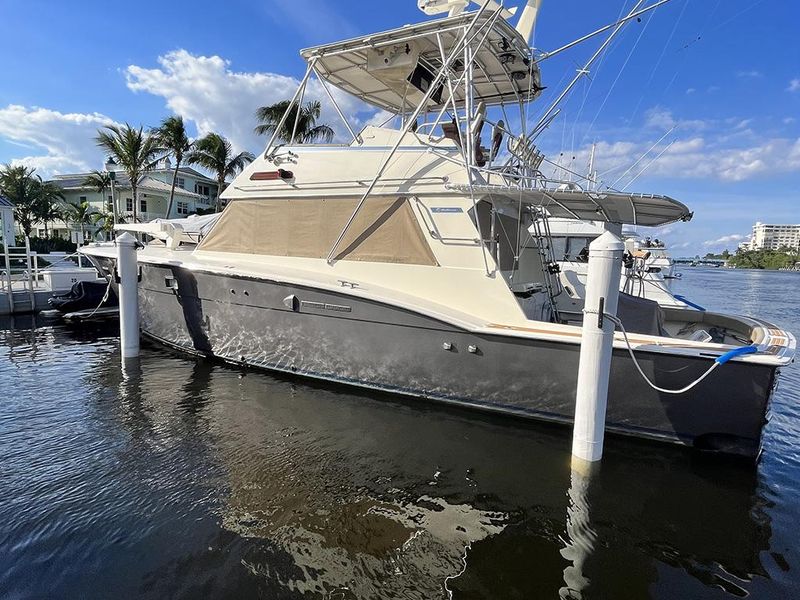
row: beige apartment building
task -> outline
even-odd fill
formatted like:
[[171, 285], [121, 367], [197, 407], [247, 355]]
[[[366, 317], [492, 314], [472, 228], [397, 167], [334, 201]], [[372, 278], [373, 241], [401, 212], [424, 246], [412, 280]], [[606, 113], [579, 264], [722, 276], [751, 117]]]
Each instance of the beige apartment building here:
[[794, 248], [800, 248], [800, 224], [767, 224], [758, 222], [753, 225], [751, 238], [748, 247], [752, 250], [777, 250], [783, 247]]

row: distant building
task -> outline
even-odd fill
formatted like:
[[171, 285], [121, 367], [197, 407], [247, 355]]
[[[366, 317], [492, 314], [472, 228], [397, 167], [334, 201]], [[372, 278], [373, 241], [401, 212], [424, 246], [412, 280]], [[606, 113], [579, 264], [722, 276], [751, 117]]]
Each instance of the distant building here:
[[[207, 210], [215, 206], [218, 192], [216, 181], [189, 167], [181, 166], [178, 172], [173, 205], [168, 218], [178, 218], [194, 214], [199, 210]], [[137, 189], [138, 203], [136, 210], [137, 220], [143, 222], [158, 218], [167, 218], [166, 213], [174, 170], [166, 158], [159, 163], [158, 167], [144, 174], [139, 180]], [[98, 213], [112, 212], [111, 188], [106, 190], [104, 195], [84, 183], [91, 173], [56, 175], [52, 180], [62, 188], [66, 201], [76, 206], [85, 201]], [[133, 214], [132, 190], [128, 176], [111, 162], [111, 167], [115, 173], [114, 193], [119, 217], [131, 221]], [[83, 242], [79, 224], [57, 221], [49, 228], [54, 234], [79, 244]], [[85, 225], [84, 229], [88, 238], [99, 239], [103, 237], [98, 225]], [[37, 225], [36, 235], [44, 236], [44, 227], [41, 223]]]
[[749, 250], [777, 250], [783, 247], [794, 248], [800, 248], [800, 224], [766, 224], [758, 222], [753, 225], [751, 238], [749, 244]]

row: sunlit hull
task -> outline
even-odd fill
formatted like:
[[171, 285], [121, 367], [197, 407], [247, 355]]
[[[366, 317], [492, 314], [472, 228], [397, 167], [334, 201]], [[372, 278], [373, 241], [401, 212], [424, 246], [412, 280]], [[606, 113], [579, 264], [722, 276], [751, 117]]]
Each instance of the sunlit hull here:
[[[572, 339], [557, 341], [498, 334], [477, 333], [388, 304], [367, 301], [344, 293], [333, 293], [261, 279], [207, 273], [178, 267], [144, 265], [139, 289], [142, 331], [151, 338], [182, 350], [240, 364], [457, 405], [567, 424], [572, 421], [580, 340], [578, 328]], [[688, 393], [675, 397], [655, 392], [642, 381], [624, 350], [616, 350], [612, 368], [607, 423], [610, 431], [706, 449], [756, 456], [776, 370], [768, 365], [729, 363], [723, 375], [709, 378]], [[641, 352], [638, 359], [656, 384], [674, 387], [693, 381], [707, 369], [711, 360], [694, 357]], [[112, 268], [113, 259], [92, 258], [102, 271]]]

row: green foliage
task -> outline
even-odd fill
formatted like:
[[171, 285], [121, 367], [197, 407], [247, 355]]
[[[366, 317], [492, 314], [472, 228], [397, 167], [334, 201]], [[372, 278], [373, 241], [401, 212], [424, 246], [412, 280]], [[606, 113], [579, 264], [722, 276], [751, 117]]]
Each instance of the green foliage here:
[[99, 226], [101, 231], [103, 231], [108, 239], [113, 231], [114, 224], [113, 213], [109, 212], [96, 212], [90, 215], [91, 222], [95, 225]]
[[217, 212], [222, 209], [220, 196], [224, 189], [226, 178], [234, 176], [244, 169], [246, 165], [254, 160], [253, 154], [247, 151], [234, 155], [231, 143], [219, 134], [211, 133], [195, 142], [193, 151], [187, 157], [187, 163], [196, 164], [215, 174], [218, 187]]
[[[317, 125], [317, 120], [321, 114], [321, 105], [319, 101], [312, 101], [303, 106], [299, 107], [299, 117], [297, 104], [293, 104], [283, 124], [278, 132], [277, 137], [285, 142], [289, 142], [297, 124], [294, 139], [295, 143], [312, 143], [319, 141], [330, 143], [334, 137], [334, 130], [326, 124]], [[260, 135], [270, 134], [274, 132], [289, 107], [290, 101], [286, 100], [272, 105], [258, 108], [256, 112], [256, 117], [260, 124], [255, 128], [255, 132]]]
[[60, 208], [64, 198], [61, 188], [52, 182], [44, 182], [40, 176], [35, 174], [35, 169], [20, 165], [13, 166], [8, 164], [0, 167], [0, 192], [14, 204], [14, 217], [27, 236], [29, 236], [35, 223], [42, 222], [47, 228], [47, 223], [60, 217]]
[[[73, 253], [77, 249], [76, 245], [68, 240], [64, 240], [59, 238], [43, 238], [33, 237], [29, 239], [31, 251], [41, 254], [48, 254], [52, 252], [62, 252]], [[12, 266], [14, 269], [27, 267], [25, 259], [12, 259]], [[3, 255], [4, 249], [4, 245], [0, 242], [0, 268], [4, 268], [5, 264]], [[38, 257], [38, 263], [40, 268], [48, 266], [52, 263], [43, 258]], [[15, 241], [15, 246], [24, 246], [24, 238], [18, 237]]]
[[136, 209], [138, 201], [137, 190], [139, 180], [143, 174], [154, 168], [158, 158], [164, 151], [155, 135], [144, 132], [142, 127], [134, 128], [127, 123], [122, 127], [114, 125], [107, 126], [100, 130], [95, 138], [97, 145], [110, 154], [117, 164], [121, 166], [129, 177], [133, 199], [133, 220], [136, 221]]
[[[48, 254], [52, 252], [63, 252], [72, 253], [77, 250], [77, 245], [73, 242], [69, 240], [57, 237], [47, 238], [29, 237], [31, 250], [41, 254]], [[20, 240], [20, 245], [24, 245], [24, 240]]]
[[765, 269], [774, 270], [792, 267], [800, 258], [797, 249], [782, 248], [778, 250], [745, 250], [741, 249], [737, 250], [735, 255], [730, 258], [729, 264], [738, 268]]
[[83, 180], [83, 185], [91, 188], [100, 194], [105, 206], [106, 201], [106, 190], [111, 189], [111, 175], [105, 171], [94, 170]]
[[159, 127], [153, 130], [152, 133], [165, 153], [172, 156], [175, 160], [171, 189], [166, 212], [165, 217], [169, 218], [173, 204], [175, 190], [178, 171], [183, 160], [186, 154], [191, 151], [193, 144], [189, 139], [184, 124], [183, 118], [179, 116], [171, 116], [164, 119]]

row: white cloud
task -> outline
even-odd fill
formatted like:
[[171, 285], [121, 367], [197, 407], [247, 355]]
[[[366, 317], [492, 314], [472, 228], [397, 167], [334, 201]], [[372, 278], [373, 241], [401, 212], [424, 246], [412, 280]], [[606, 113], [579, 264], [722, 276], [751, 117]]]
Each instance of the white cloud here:
[[[291, 98], [300, 82], [296, 78], [273, 73], [232, 71], [230, 62], [218, 56], [195, 56], [184, 50], [176, 50], [158, 58], [159, 68], [147, 68], [135, 65], [129, 65], [125, 71], [128, 87], [135, 92], [144, 92], [165, 98], [167, 109], [195, 123], [200, 135], [215, 131], [229, 138], [236, 148], [259, 152], [269, 140], [254, 134], [253, 129], [257, 123], [254, 114], [257, 108]], [[330, 124], [343, 139], [346, 131], [318, 81], [312, 80], [308, 85], [305, 100], [320, 100], [323, 106], [322, 122]], [[345, 114], [350, 117], [355, 129], [375, 113], [360, 101], [331, 87], [333, 94]]]
[[25, 164], [36, 168], [40, 174], [46, 177], [53, 174], [88, 170], [100, 168], [103, 160], [103, 154], [93, 141], [98, 129], [105, 125], [113, 124], [114, 120], [107, 116], [99, 113], [63, 113], [45, 108], [16, 105], [9, 105], [0, 110], [0, 136], [25, 148], [29, 155], [11, 161], [16, 164]]
[[674, 127], [683, 129], [704, 130], [708, 125], [705, 121], [697, 119], [681, 119], [677, 118], [673, 115], [672, 111], [661, 106], [656, 106], [649, 109], [645, 112], [645, 127], [665, 131]]
[[788, 87], [787, 86], [787, 91], [791, 92], [795, 92], [800, 91], [800, 78], [795, 78], [790, 81]]
[[646, 119], [645, 126], [651, 128], [657, 128], [667, 130], [677, 125], [677, 122], [674, 118], [671, 111], [661, 107], [654, 107], [646, 111], [645, 116]]
[[708, 240], [703, 242], [703, 246], [708, 247], [717, 247], [732, 244], [737, 244], [742, 241], [748, 238], [748, 235], [734, 234], [729, 234], [714, 240]]
[[687, 89], [685, 93], [688, 95], [694, 94], [696, 92], [696, 88], [691, 87]]
[[742, 78], [759, 78], [764, 76], [760, 71], [756, 70], [746, 70], [744, 71], [739, 71], [736, 73], [737, 77]]
[[[719, 181], [734, 182], [795, 172], [800, 168], [800, 139], [778, 138], [759, 140], [746, 145], [730, 146], [730, 139], [724, 135], [708, 135], [682, 138], [666, 139], [653, 147], [654, 139], [640, 139], [636, 142], [622, 141], [613, 142], [596, 141], [595, 165], [603, 184], [619, 188], [645, 169], [643, 176], [684, 179], [714, 179]], [[587, 145], [574, 153], [573, 165], [587, 165], [591, 148]], [[619, 181], [616, 180], [649, 150], [649, 154], [645, 157]], [[657, 160], [651, 161], [660, 154]]]

